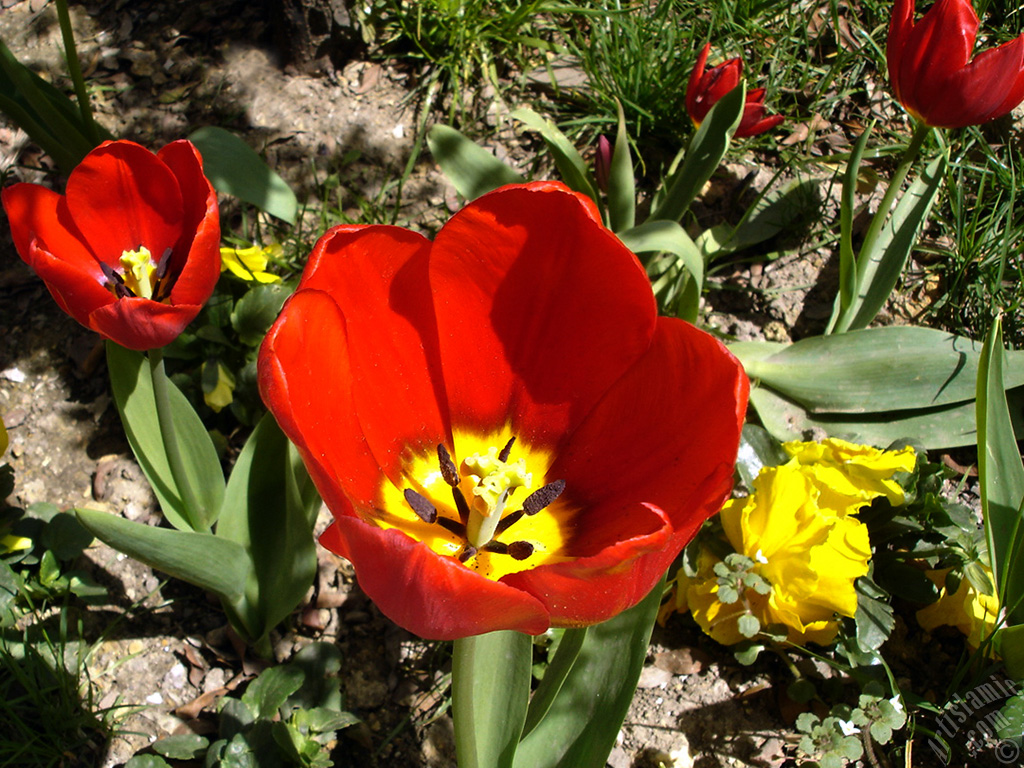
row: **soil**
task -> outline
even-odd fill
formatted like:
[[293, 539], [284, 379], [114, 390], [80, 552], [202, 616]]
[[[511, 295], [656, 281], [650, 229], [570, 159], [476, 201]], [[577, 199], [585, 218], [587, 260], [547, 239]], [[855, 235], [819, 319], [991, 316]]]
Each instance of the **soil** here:
[[[415, 103], [408, 101], [413, 76], [394, 64], [354, 60], [332, 78], [306, 76], [279, 66], [274, 51], [262, 43], [268, 29], [260, 4], [221, 0], [185, 4], [118, 0], [71, 7], [82, 60], [94, 85], [98, 120], [116, 135], [157, 147], [207, 123], [236, 130], [293, 184], [301, 200], [315, 198], [326, 173], [343, 173], [343, 197], [333, 202], [358, 217], [358, 199], [373, 200], [400, 173], [413, 147]], [[12, 442], [7, 458], [16, 473], [16, 489], [9, 503], [22, 507], [45, 501], [64, 509], [87, 505], [151, 524], [160, 522], [156, 503], [126, 445], [107, 387], [102, 348], [97, 338], [63, 314], [16, 254], [4, 227], [0, 239], [0, 408]], [[161, 736], [209, 731], [217, 698], [243, 686], [261, 668], [258, 660], [238, 655], [216, 603], [197, 589], [164, 577], [96, 542], [84, 554], [89, 572], [109, 591], [109, 603], [88, 610], [87, 636], [96, 645], [88, 666], [100, 706], [131, 705], [96, 765], [117, 766]], [[637, 694], [608, 763], [612, 766], [780, 766], [793, 755], [795, 707], [785, 696], [786, 672], [768, 658], [747, 669], [684, 618], [675, 616], [656, 630]], [[334, 756], [339, 765], [453, 766], [450, 719], [442, 713], [444, 664], [435, 649], [390, 623], [360, 591], [346, 562], [322, 549], [316, 594], [274, 637], [275, 656], [282, 661], [313, 640], [335, 642], [342, 651], [345, 704], [364, 724], [347, 730]], [[763, 264], [736, 263], [711, 279], [742, 290], [713, 291], [705, 307], [709, 324], [740, 338], [785, 339], [819, 331], [829, 315], [834, 267], [826, 251], [794, 254]], [[0, 36], [21, 60], [55, 81], [61, 78], [60, 37], [53, 9], [35, 0], [2, 0]], [[433, 231], [459, 205], [453, 189], [428, 159], [421, 159], [404, 191], [401, 218]], [[33, 181], [40, 175], [24, 167], [46, 162], [22, 132], [0, 122], [0, 172]], [[493, 143], [501, 155], [527, 166], [526, 140], [504, 129]], [[715, 183], [727, 187], [756, 167], [754, 162], [731, 164]], [[703, 201], [714, 207], [713, 187]]]

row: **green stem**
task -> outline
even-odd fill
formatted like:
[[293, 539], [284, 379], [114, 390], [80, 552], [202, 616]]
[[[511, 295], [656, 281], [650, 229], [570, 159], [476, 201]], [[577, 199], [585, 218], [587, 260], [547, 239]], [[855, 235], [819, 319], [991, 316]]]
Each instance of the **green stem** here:
[[530, 690], [532, 658], [532, 639], [527, 635], [513, 631], [499, 631], [454, 640], [452, 670], [452, 710], [455, 729], [456, 755], [459, 768], [511, 768], [525, 722]]
[[74, 85], [78, 104], [87, 133], [95, 145], [101, 143], [92, 112], [89, 98], [77, 53], [71, 21], [68, 9], [67, 0], [57, 0], [56, 5], [69, 73]]
[[164, 366], [162, 349], [153, 349], [148, 354], [153, 390], [161, 436], [175, 486], [185, 505], [189, 523], [195, 531], [210, 532], [208, 527], [197, 525], [196, 521], [207, 517], [201, 513], [203, 509], [189, 480], [182, 457], [174, 423], [169, 391], [169, 381]]

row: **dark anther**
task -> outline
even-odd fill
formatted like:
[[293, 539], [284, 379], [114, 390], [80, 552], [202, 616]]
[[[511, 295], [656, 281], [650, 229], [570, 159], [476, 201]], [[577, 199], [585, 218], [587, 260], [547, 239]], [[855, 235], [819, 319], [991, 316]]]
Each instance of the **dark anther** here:
[[172, 248], [166, 248], [157, 265], [155, 276], [157, 280], [161, 280], [166, 276], [169, 266], [170, 258], [172, 254]]
[[123, 284], [123, 278], [111, 266], [101, 260], [99, 264], [102, 272], [109, 283], [114, 284], [119, 283]]
[[526, 541], [516, 541], [509, 544], [507, 551], [510, 556], [517, 561], [521, 561], [530, 557], [534, 551], [534, 546], [530, 543]]
[[468, 523], [470, 516], [470, 508], [460, 488], [454, 486], [452, 490], [454, 500], [459, 516], [461, 522], [464, 526]]
[[494, 533], [495, 536], [499, 535], [524, 516], [524, 512], [522, 510], [518, 510], [503, 517], [499, 522]]
[[526, 515], [531, 515], [535, 514], [555, 501], [561, 494], [564, 490], [566, 484], [564, 479], [559, 479], [542, 487], [528, 496], [522, 503], [522, 510]]
[[497, 554], [508, 554], [508, 545], [501, 542], [493, 541], [493, 540], [483, 545], [482, 549], [490, 553]]
[[459, 485], [460, 481], [458, 470], [449, 453], [443, 444], [438, 444], [437, 449], [437, 454], [442, 475], [445, 482], [454, 488]]
[[125, 285], [121, 282], [115, 282], [113, 286], [116, 296], [120, 299], [130, 297], [135, 297], [135, 294]]
[[500, 453], [498, 457], [500, 461], [507, 462], [510, 456], [511, 450], [516, 439], [515, 437], [512, 437], [506, 444]]
[[439, 517], [436, 521], [438, 525], [459, 537], [464, 539], [466, 536], [466, 526], [458, 521], [443, 517]]
[[427, 523], [434, 523], [438, 518], [438, 514], [436, 509], [427, 498], [412, 489], [407, 489], [403, 492], [407, 502], [420, 519]]
[[477, 548], [467, 543], [458, 555], [458, 558], [460, 562], [464, 563], [476, 555], [478, 551]]

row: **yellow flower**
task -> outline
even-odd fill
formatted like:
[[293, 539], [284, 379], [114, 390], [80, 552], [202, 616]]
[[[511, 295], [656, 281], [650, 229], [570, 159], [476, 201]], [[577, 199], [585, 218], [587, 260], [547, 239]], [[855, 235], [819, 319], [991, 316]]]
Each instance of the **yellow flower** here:
[[820, 493], [819, 506], [829, 508], [841, 514], [857, 510], [878, 496], [885, 496], [891, 504], [898, 505], [904, 502], [904, 491], [891, 477], [898, 471], [910, 472], [914, 469], [916, 458], [914, 450], [909, 446], [896, 451], [886, 451], [829, 437], [821, 442], [787, 442], [782, 446], [792, 458], [804, 467]]
[[201, 372], [201, 377], [203, 382], [204, 400], [211, 409], [217, 413], [233, 401], [233, 391], [235, 387], [235, 381], [230, 371], [218, 362], [216, 373], [216, 381], [210, 382], [208, 378], [212, 379], [212, 372], [209, 372], [209, 364], [204, 362]]
[[[916, 615], [918, 622], [923, 629], [930, 630], [943, 625], [955, 626], [965, 635], [969, 646], [976, 650], [998, 625], [1000, 608], [998, 598], [994, 595], [987, 595], [977, 590], [966, 577], [961, 580], [958, 589], [950, 595], [945, 587], [945, 578], [950, 569], [927, 571], [928, 576], [940, 589], [940, 597], [938, 601], [919, 610]], [[988, 565], [981, 564], [991, 583], [994, 581], [992, 572]]]
[[220, 251], [222, 262], [221, 272], [228, 270], [234, 275], [244, 280], [262, 283], [272, 283], [279, 282], [281, 278], [266, 271], [267, 266], [270, 260], [281, 256], [283, 249], [279, 244], [274, 243], [263, 247], [255, 245], [244, 248], [222, 247]]
[[7, 431], [5, 425], [0, 421], [0, 455], [6, 452], [9, 443], [9, 439]]

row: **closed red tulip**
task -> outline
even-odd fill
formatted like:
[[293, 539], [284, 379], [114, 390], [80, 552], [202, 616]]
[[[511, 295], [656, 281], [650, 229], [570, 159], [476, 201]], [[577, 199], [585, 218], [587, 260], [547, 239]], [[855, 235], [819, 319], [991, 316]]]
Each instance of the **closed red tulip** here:
[[89, 153], [70, 175], [64, 196], [37, 184], [21, 183], [2, 190], [2, 202], [10, 223], [15, 246], [24, 261], [41, 277], [58, 304], [81, 324], [127, 348], [140, 351], [161, 347], [174, 340], [195, 317], [211, 294], [220, 272], [220, 229], [216, 194], [203, 172], [200, 154], [190, 142], [182, 140], [167, 145], [156, 154], [130, 141], [107, 141]]
[[610, 618], [644, 598], [703, 522], [728, 498], [749, 387], [739, 363], [715, 338], [678, 319], [659, 317], [647, 276], [635, 256], [603, 225], [593, 202], [555, 182], [506, 186], [472, 202], [446, 224], [432, 243], [417, 233], [389, 226], [339, 226], [328, 231], [316, 245], [296, 293], [291, 297], [261, 347], [258, 369], [263, 398], [299, 452], [334, 518], [320, 542], [353, 563], [360, 586], [394, 622], [425, 638], [452, 639], [509, 628], [537, 635], [549, 628], [589, 625]]
[[888, 36], [887, 57], [890, 81], [897, 100], [916, 118], [933, 127], [956, 128], [980, 124], [1007, 114], [1024, 99], [1024, 35], [993, 49], [986, 50], [970, 60], [980, 22], [969, 0], [938, 0], [918, 22], [914, 23], [915, 0], [896, 0]]
[[[711, 43], [707, 43], [698, 56], [687, 87], [686, 100], [687, 111], [695, 126], [699, 127], [709, 111], [719, 100], [738, 86], [742, 76], [742, 60], [738, 58], [731, 59], [708, 70], [705, 69]], [[758, 135], [771, 129], [783, 121], [784, 115], [766, 116], [764, 104], [765, 89], [757, 88], [746, 92], [745, 105], [740, 124], [734, 134], [736, 138]]]

